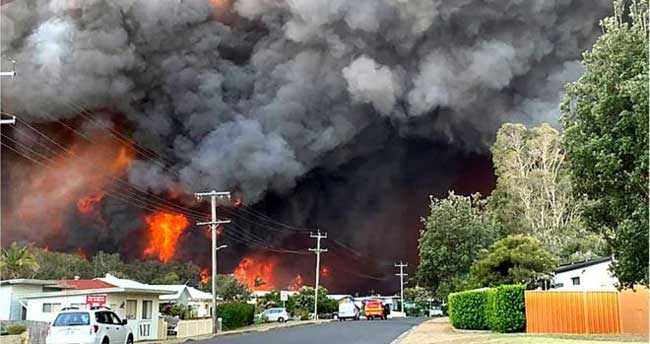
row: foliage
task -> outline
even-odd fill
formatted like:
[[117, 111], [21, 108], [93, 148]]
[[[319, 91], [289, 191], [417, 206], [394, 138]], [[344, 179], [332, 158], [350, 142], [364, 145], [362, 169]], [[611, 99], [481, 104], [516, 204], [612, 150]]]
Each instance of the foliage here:
[[448, 300], [449, 310], [449, 318], [452, 325], [456, 328], [460, 329], [483, 330], [489, 329], [489, 326], [486, 315], [486, 306], [488, 290], [473, 290], [454, 293], [449, 294]]
[[41, 279], [59, 280], [60, 279], [72, 279], [76, 276], [83, 278], [94, 278], [93, 270], [91, 265], [83, 256], [72, 254], [35, 249], [34, 254], [39, 265], [39, 268], [34, 275], [34, 278]]
[[218, 275], [216, 282], [216, 291], [218, 296], [223, 298], [223, 300], [228, 302], [239, 301], [249, 301], [252, 292], [247, 285], [241, 282], [232, 275], [230, 274], [228, 275]]
[[534, 287], [538, 281], [548, 279], [553, 269], [557, 266], [558, 262], [549, 252], [544, 249], [538, 240], [530, 236], [518, 235], [510, 235], [498, 241], [487, 250], [482, 250], [478, 259], [471, 267], [471, 280], [478, 286], [495, 286], [503, 284], [513, 284], [520, 283], [525, 284], [529, 287]]
[[536, 238], [545, 245], [546, 249], [566, 261], [592, 257], [598, 255], [600, 237], [596, 235], [589, 235], [580, 219], [581, 199], [574, 197], [564, 150], [561, 144], [561, 135], [557, 130], [546, 124], [530, 129], [521, 124], [505, 123], [499, 130], [492, 149], [497, 185], [489, 200], [489, 208], [504, 235], [511, 234], [527, 234]]
[[217, 315], [222, 318], [224, 330], [229, 330], [253, 324], [254, 318], [255, 307], [254, 305], [241, 302], [235, 302], [231, 303], [218, 304], [217, 308]]
[[[303, 286], [295, 296], [295, 309], [297, 314], [313, 313], [314, 305], [314, 287]], [[323, 314], [336, 312], [338, 309], [338, 304], [336, 300], [332, 300], [327, 297], [328, 293], [327, 289], [319, 285], [318, 296], [318, 313]]]
[[425, 288], [418, 286], [413, 287], [404, 289], [404, 298], [405, 302], [413, 303], [418, 308], [424, 310], [428, 309], [431, 301], [433, 297], [433, 293], [429, 290]]
[[524, 330], [526, 321], [524, 296], [525, 286], [521, 285], [501, 285], [488, 291], [487, 297], [486, 310], [487, 314], [486, 316], [491, 330], [498, 332], [519, 332]]
[[461, 289], [465, 278], [480, 249], [488, 246], [494, 241], [495, 233], [494, 227], [485, 211], [485, 201], [479, 199], [480, 195], [462, 196], [450, 192], [447, 198], [443, 199], [431, 198], [430, 214], [426, 219], [422, 219], [425, 229], [420, 232], [419, 244], [420, 264], [417, 271], [419, 282], [434, 291], [436, 297], [444, 299], [450, 291]]
[[172, 316], [178, 316], [182, 320], [197, 319], [197, 313], [189, 306], [181, 304], [175, 304], [171, 305], [167, 304], [168, 305], [161, 305], [160, 309], [161, 313]]
[[16, 335], [24, 333], [27, 329], [25, 326], [21, 325], [11, 325], [7, 327], [7, 334], [10, 335]]
[[14, 241], [7, 249], [0, 249], [0, 274], [6, 279], [11, 279], [26, 276], [30, 276], [40, 267], [35, 257], [28, 246], [20, 246]]
[[648, 1], [633, 1], [629, 8], [630, 20], [624, 17], [623, 1], [615, 1], [615, 16], [603, 20], [603, 33], [591, 51], [583, 54], [583, 64], [586, 70], [582, 78], [568, 86], [562, 108], [565, 131], [564, 144], [566, 148], [575, 193], [586, 195], [590, 201], [582, 215], [590, 231], [601, 233], [606, 237], [608, 247], [614, 255], [613, 271], [623, 286], [631, 286], [637, 283], [648, 284], [648, 162], [649, 158], [648, 123], [648, 8]]

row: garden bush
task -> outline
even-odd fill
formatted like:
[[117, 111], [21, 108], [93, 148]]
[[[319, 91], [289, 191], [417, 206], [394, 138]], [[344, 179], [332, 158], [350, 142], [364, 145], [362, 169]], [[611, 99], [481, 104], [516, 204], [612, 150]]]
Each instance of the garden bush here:
[[255, 305], [244, 303], [225, 303], [217, 306], [217, 315], [222, 318], [224, 330], [229, 330], [253, 324], [254, 320]]
[[450, 294], [448, 298], [449, 312], [450, 321], [454, 327], [460, 329], [483, 330], [489, 329], [489, 325], [486, 316], [486, 308], [488, 289], [483, 290], [475, 290], [459, 292]]
[[8, 336], [9, 335], [16, 335], [24, 333], [26, 331], [26, 327], [21, 325], [11, 325], [7, 327]]
[[524, 298], [525, 286], [521, 285], [503, 285], [491, 289], [487, 295], [487, 299], [486, 310], [488, 322], [490, 329], [497, 332], [518, 332], [524, 330], [526, 321], [525, 312], [525, 303]]

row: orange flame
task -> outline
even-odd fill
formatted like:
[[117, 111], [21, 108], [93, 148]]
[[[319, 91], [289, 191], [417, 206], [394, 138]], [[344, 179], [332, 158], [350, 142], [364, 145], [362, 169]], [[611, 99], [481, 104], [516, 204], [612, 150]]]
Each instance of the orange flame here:
[[99, 211], [100, 211], [97, 207], [98, 203], [104, 198], [105, 194], [100, 192], [96, 194], [82, 197], [78, 199], [77, 204], [77, 208], [79, 212], [83, 215], [90, 217], [99, 217]]
[[146, 215], [145, 220], [148, 226], [149, 234], [149, 242], [147, 247], [144, 252], [147, 255], [156, 255], [160, 261], [165, 262], [169, 261], [174, 256], [178, 239], [185, 230], [189, 223], [185, 215], [162, 212]]
[[288, 286], [288, 289], [291, 291], [298, 291], [303, 285], [303, 277], [299, 274], [294, 278]]
[[321, 276], [324, 278], [328, 278], [330, 274], [330, 270], [327, 266], [323, 266], [321, 269]]
[[270, 290], [275, 289], [275, 284], [274, 271], [277, 263], [272, 259], [268, 259], [265, 261], [250, 257], [244, 257], [234, 271], [233, 274], [237, 280], [246, 285], [252, 290], [256, 291], [265, 290]]
[[210, 269], [206, 268], [202, 268], [200, 272], [200, 283], [205, 285], [206, 283], [207, 285], [210, 280], [210, 278], [208, 270]]

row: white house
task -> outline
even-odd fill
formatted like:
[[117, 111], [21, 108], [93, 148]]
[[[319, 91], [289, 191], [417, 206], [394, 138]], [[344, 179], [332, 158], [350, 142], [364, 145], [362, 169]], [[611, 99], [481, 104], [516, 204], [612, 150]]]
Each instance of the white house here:
[[[211, 317], [212, 294], [204, 292], [195, 288], [185, 285], [155, 285], [156, 288], [173, 292], [173, 294], [160, 295], [159, 300], [161, 304], [180, 304], [191, 307], [196, 313], [198, 317]], [[217, 301], [222, 300], [218, 296]]]
[[26, 320], [26, 303], [22, 302], [21, 298], [26, 295], [51, 291], [59, 291], [65, 288], [56, 281], [50, 280], [24, 279], [14, 279], [8, 280], [0, 281], [0, 320]]
[[589, 290], [596, 291], [600, 290], [605, 291], [615, 291], [618, 281], [609, 270], [612, 260], [611, 256], [602, 258], [597, 258], [569, 264], [562, 265], [556, 269], [552, 283], [552, 288], [557, 290], [576, 291], [582, 291]]
[[153, 286], [129, 280], [117, 278], [108, 274], [103, 278], [88, 280], [65, 280], [60, 283], [71, 288], [61, 290], [29, 294], [21, 297], [27, 304], [26, 320], [31, 320], [52, 322], [57, 313], [61, 308], [70, 307], [76, 307], [82, 309], [86, 309], [91, 306], [107, 306], [114, 310], [120, 317], [127, 320], [135, 336], [135, 340], [154, 340], [158, 338], [159, 299], [160, 295], [172, 293], [170, 291], [159, 289]]

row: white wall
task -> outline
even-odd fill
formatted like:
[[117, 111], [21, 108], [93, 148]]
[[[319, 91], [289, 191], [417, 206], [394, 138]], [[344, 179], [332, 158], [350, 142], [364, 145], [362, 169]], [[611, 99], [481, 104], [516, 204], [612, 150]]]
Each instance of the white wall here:
[[19, 301], [19, 297], [35, 293], [39, 293], [43, 291], [43, 287], [39, 285], [26, 285], [15, 284], [11, 285], [4, 285], [0, 286], [0, 320], [21, 320], [23, 306]]
[[11, 320], [10, 316], [12, 305], [12, 285], [2, 285], [0, 288], [0, 320]]
[[[578, 291], [587, 290], [608, 290], [615, 291], [618, 281], [608, 270], [611, 261], [606, 261], [601, 263], [574, 270], [558, 273], [556, 275], [553, 280], [553, 284], [556, 285], [562, 283], [563, 287], [554, 288], [558, 290], [574, 290]], [[580, 277], [580, 285], [573, 285], [572, 278], [575, 277]]]
[[60, 308], [69, 307], [74, 303], [81, 303], [85, 304], [86, 300], [86, 295], [78, 295], [74, 296], [69, 296], [47, 297], [32, 299], [26, 299], [27, 303], [27, 320], [41, 321], [52, 322], [58, 313], [56, 311], [45, 313], [43, 311], [43, 304], [48, 303], [59, 303], [61, 304]]

